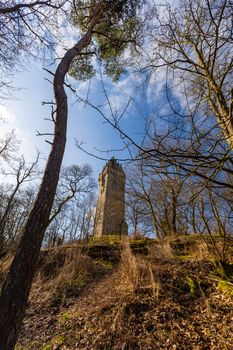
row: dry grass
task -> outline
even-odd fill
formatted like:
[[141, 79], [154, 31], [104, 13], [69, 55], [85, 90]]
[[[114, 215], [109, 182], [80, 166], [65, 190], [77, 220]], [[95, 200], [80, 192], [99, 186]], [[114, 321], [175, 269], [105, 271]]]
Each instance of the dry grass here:
[[163, 241], [159, 242], [159, 244], [157, 243], [150, 246], [149, 253], [149, 257], [161, 260], [169, 260], [175, 257], [172, 251], [171, 245], [168, 239]]
[[0, 288], [1, 286], [2, 285], [6, 275], [9, 270], [10, 267], [13, 260], [13, 255], [9, 254], [8, 255], [1, 259], [0, 262]]
[[232, 242], [226, 242], [226, 244], [224, 244], [223, 239], [218, 237], [218, 239], [213, 242], [206, 241], [202, 238], [199, 239], [194, 242], [190, 249], [190, 254], [194, 260], [198, 261], [207, 260], [225, 260], [225, 261], [230, 263], [233, 261], [232, 258], [232, 253], [233, 247]]
[[130, 248], [130, 244], [129, 239], [125, 238], [122, 245], [121, 267], [122, 275], [122, 279], [132, 292], [137, 291], [140, 289], [152, 289], [154, 294], [158, 296], [159, 287], [159, 283], [158, 278], [155, 278], [155, 270], [154, 272], [155, 266], [152, 270], [152, 266], [150, 262], [141, 256], [135, 256]]
[[206, 243], [202, 240], [198, 240], [198, 241], [194, 243], [193, 248], [192, 246], [189, 253], [192, 258], [192, 260], [198, 261], [209, 260], [213, 257], [212, 256], [210, 252]]
[[110, 264], [99, 261], [94, 261], [89, 257], [80, 253], [80, 250], [73, 247], [73, 249], [67, 249], [63, 251], [59, 248], [50, 252], [43, 262], [35, 278], [31, 294], [31, 298], [35, 299], [36, 298], [39, 303], [45, 303], [50, 302], [53, 304], [63, 305], [70, 298], [77, 297], [86, 286], [99, 275], [104, 274], [112, 267]]
[[5, 257], [0, 260], [0, 273], [4, 275], [7, 273], [13, 260], [14, 256], [10, 254], [6, 255]]
[[132, 291], [134, 290], [138, 283], [139, 277], [139, 273], [137, 259], [135, 255], [133, 255], [130, 247], [129, 240], [126, 238], [122, 243], [121, 267], [122, 277], [122, 282], [123, 280], [128, 288], [129, 286], [129, 290]]
[[129, 339], [127, 335], [125, 335], [123, 330], [125, 321], [128, 317], [128, 313], [131, 307], [132, 298], [137, 297], [138, 294], [150, 294], [154, 299], [158, 298], [160, 285], [157, 277], [155, 279], [156, 271], [156, 267], [151, 265], [151, 263], [140, 255], [135, 255], [130, 246], [130, 238], [126, 237], [122, 241], [122, 250], [121, 259], [118, 270], [120, 278], [117, 286], [112, 286], [112, 290], [116, 289], [117, 293], [120, 297], [115, 305], [112, 317], [113, 317], [110, 331], [114, 334], [118, 334], [119, 338], [119, 349], [134, 349], [134, 343], [131, 344], [132, 339]]
[[169, 260], [178, 257], [182, 258], [186, 258], [191, 261], [199, 261], [215, 259], [218, 260], [222, 255], [223, 249], [226, 249], [226, 258], [228, 262], [232, 257], [232, 251], [228, 246], [224, 248], [223, 242], [219, 239], [213, 243], [209, 241], [208, 236], [204, 239], [200, 236], [185, 236], [181, 237], [177, 236], [178, 237], [173, 237], [167, 238], [159, 242], [152, 244], [149, 248], [149, 256], [154, 259], [165, 260]]
[[[193, 245], [184, 246], [187, 240], [177, 239], [182, 254], [187, 254], [188, 260], [179, 258], [179, 253], [174, 247], [175, 240], [165, 240], [160, 243], [151, 244], [149, 255], [135, 255], [130, 247], [130, 242], [127, 238], [123, 243], [122, 258], [118, 266], [111, 273], [97, 280], [93, 279], [100, 263], [90, 259], [76, 251], [69, 252], [64, 260], [59, 252], [55, 253], [51, 260], [47, 260], [48, 268], [41, 268], [39, 277], [48, 287], [49, 283], [54, 295], [66, 285], [78, 279], [80, 275], [85, 276], [91, 271], [92, 283], [88, 285], [79, 296], [73, 299], [73, 304], [64, 304], [61, 308], [45, 306], [42, 311], [37, 310], [31, 301], [19, 343], [23, 350], [31, 350], [30, 344], [37, 341], [38, 347], [33, 346], [33, 350], [52, 349], [55, 339], [62, 338], [62, 344], [60, 348], [70, 350], [78, 349], [83, 350], [90, 349], [97, 350], [118, 349], [147, 350], [162, 349], [166, 350], [175, 349], [185, 350], [202, 349], [208, 350], [231, 349], [232, 329], [231, 325], [232, 315], [232, 301], [226, 293], [222, 293], [217, 287], [216, 282], [209, 277], [212, 270], [212, 263], [205, 260], [207, 250], [201, 241], [199, 246], [195, 246], [197, 240], [193, 240]], [[199, 258], [195, 259], [195, 255], [200, 254]], [[50, 281], [47, 271], [51, 273]]]

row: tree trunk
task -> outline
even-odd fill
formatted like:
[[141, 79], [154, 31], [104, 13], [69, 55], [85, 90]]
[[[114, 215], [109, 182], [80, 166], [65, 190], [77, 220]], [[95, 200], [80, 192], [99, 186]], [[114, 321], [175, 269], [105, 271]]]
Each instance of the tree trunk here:
[[56, 120], [53, 144], [49, 156], [40, 188], [33, 208], [24, 228], [20, 242], [14, 259], [1, 291], [0, 298], [0, 350], [13, 350], [19, 333], [26, 308], [28, 298], [39, 255], [44, 234], [48, 224], [51, 210], [55, 195], [66, 142], [67, 116], [68, 112], [67, 99], [64, 87], [64, 79], [72, 61], [91, 40], [92, 32], [100, 17], [100, 11], [95, 13], [87, 31], [75, 46], [66, 52], [59, 64], [54, 77], [54, 92], [56, 103]]
[[0, 257], [5, 255], [6, 253], [6, 243], [4, 238], [4, 234], [7, 221], [11, 208], [11, 206], [16, 194], [18, 191], [20, 185], [18, 182], [14, 190], [9, 199], [6, 207], [0, 221]]
[[177, 218], [177, 199], [176, 195], [173, 190], [172, 193], [172, 217], [171, 221], [172, 231], [172, 235], [177, 235], [177, 228], [176, 224]]

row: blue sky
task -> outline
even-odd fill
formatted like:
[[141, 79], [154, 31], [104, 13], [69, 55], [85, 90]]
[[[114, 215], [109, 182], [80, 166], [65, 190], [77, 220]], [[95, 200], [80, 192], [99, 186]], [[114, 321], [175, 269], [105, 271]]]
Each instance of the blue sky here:
[[[29, 64], [22, 68], [22, 72], [16, 73], [13, 85], [21, 89], [14, 93], [15, 100], [3, 101], [0, 107], [0, 114], [9, 122], [1, 127], [3, 133], [15, 129], [17, 137], [21, 142], [21, 152], [27, 160], [31, 161], [36, 157], [36, 149], [43, 153], [44, 159], [47, 158], [50, 148], [49, 144], [45, 142], [45, 138], [36, 136], [37, 130], [42, 133], [52, 132], [52, 123], [44, 120], [50, 116], [50, 107], [42, 106], [41, 102], [52, 100], [53, 96], [51, 83], [46, 80], [52, 78], [43, 68], [55, 71], [55, 66], [46, 66], [45, 62], [31, 58]], [[113, 130], [111, 126], [106, 124], [100, 114], [82, 103], [77, 103], [74, 95], [68, 92], [68, 98], [69, 110], [67, 144], [63, 165], [90, 163], [93, 168], [96, 177], [106, 162], [89, 156], [75, 147], [75, 139], [84, 143], [84, 148], [102, 157], [110, 159], [113, 155], [117, 158], [128, 158], [128, 152], [121, 152], [97, 153], [95, 148], [102, 150], [122, 149], [123, 144], [118, 132]], [[148, 84], [142, 84], [145, 77], [135, 74], [124, 74], [118, 82], [113, 84], [110, 80], [104, 77], [107, 94], [114, 110], [123, 110], [128, 101], [132, 99], [129, 107], [121, 120], [122, 127], [135, 141], [140, 143], [144, 129], [146, 117], [168, 114], [168, 106], [164, 94], [164, 72], [156, 74]], [[100, 75], [97, 69], [97, 76], [90, 82], [72, 82], [79, 94], [85, 99], [90, 88], [89, 98], [93, 104], [99, 104], [106, 101], [100, 79]], [[56, 45], [56, 53], [60, 58], [66, 49], [71, 47], [78, 40], [79, 36], [77, 29], [68, 24], [62, 16], [59, 20], [59, 41]], [[163, 121], [156, 119], [156, 130], [164, 130], [165, 125]], [[110, 117], [110, 109], [104, 108], [105, 116]], [[148, 43], [148, 50], [151, 50], [151, 43]]]
[[[52, 123], [43, 119], [50, 117], [50, 108], [42, 105], [42, 101], [51, 101], [53, 97], [52, 84], [47, 81], [51, 77], [43, 68], [55, 71], [55, 66], [46, 66], [45, 62], [35, 60], [31, 58], [28, 65], [15, 75], [14, 85], [20, 89], [14, 93], [15, 100], [3, 101], [0, 107], [0, 113], [8, 122], [1, 128], [3, 133], [15, 129], [17, 137], [22, 142], [20, 151], [28, 161], [32, 161], [36, 155], [36, 150], [40, 151], [46, 160], [51, 145], [45, 142], [45, 137], [36, 136], [37, 130], [42, 133], [52, 132]], [[157, 118], [158, 115], [166, 115], [170, 113], [164, 92], [164, 85], [165, 81], [164, 72], [157, 72], [148, 83], [142, 84], [145, 78], [139, 74], [124, 74], [117, 83], [112, 83], [110, 79], [104, 77], [106, 90], [113, 109], [119, 113], [124, 109], [130, 98], [131, 100], [129, 107], [121, 120], [122, 127], [135, 141], [140, 143], [144, 130], [145, 120], [149, 117], [156, 116], [156, 130], [160, 131], [165, 129], [166, 125], [161, 119]], [[90, 152], [104, 158], [110, 159], [113, 155], [117, 158], [128, 158], [128, 152], [113, 152], [105, 153], [97, 152], [95, 148], [105, 151], [110, 150], [122, 149], [123, 145], [119, 133], [103, 120], [99, 113], [83, 103], [78, 103], [76, 97], [67, 90], [69, 110], [67, 144], [63, 165], [90, 163], [93, 168], [96, 178], [106, 162], [86, 155], [75, 147], [75, 139], [84, 143], [83, 147]], [[84, 99], [88, 96], [92, 104], [98, 105], [106, 101], [100, 79], [100, 75], [97, 66], [97, 75], [89, 82], [76, 82], [71, 79], [72, 85]], [[60, 40], [61, 45], [57, 45], [57, 53], [60, 57], [64, 53], [64, 49], [71, 47], [78, 37], [77, 29], [67, 26], [67, 22], [62, 22], [60, 28], [61, 34], [66, 40]], [[103, 110], [108, 118], [111, 112], [106, 106]]]
[[[24, 72], [16, 73], [15, 78], [14, 85], [20, 88], [14, 95], [15, 100], [4, 101], [4, 105], [0, 106], [1, 114], [7, 122], [4, 126], [4, 131], [16, 130], [16, 134], [21, 143], [21, 147], [20, 152], [24, 154], [27, 160], [33, 160], [36, 154], [37, 149], [42, 152], [45, 157], [47, 156], [50, 148], [49, 144], [44, 141], [45, 138], [36, 136], [37, 130], [42, 133], [52, 131], [52, 123], [43, 119], [50, 117], [50, 108], [47, 106], [42, 106], [42, 101], [48, 101], [52, 100], [52, 85], [45, 79], [50, 77], [43, 69], [43, 64], [40, 62], [33, 62]], [[105, 162], [88, 156], [75, 147], [75, 139], [84, 142], [84, 148], [105, 158], [109, 158], [113, 155], [122, 158], [129, 155], [125, 152], [120, 152], [100, 153], [96, 152], [94, 148], [104, 150], [117, 149], [122, 148], [122, 143], [118, 132], [113, 130], [111, 126], [105, 123], [100, 114], [82, 103], [75, 102], [77, 97], [68, 92], [69, 98], [69, 115], [67, 145], [64, 161], [64, 165], [89, 163], [93, 166], [95, 177], [100, 172]], [[147, 95], [144, 89], [137, 89], [137, 83], [129, 76], [124, 76], [116, 85], [112, 85], [108, 79], [106, 87], [114, 109], [123, 108], [130, 97], [134, 97], [137, 103], [133, 102], [122, 119], [122, 124], [127, 132], [137, 141], [140, 137], [140, 132], [143, 132], [143, 116], [146, 117], [147, 113]], [[77, 91], [84, 97], [87, 95], [88, 87], [90, 87], [89, 98], [93, 104], [98, 104], [105, 99], [102, 90], [102, 86], [98, 77], [89, 82], [76, 84]], [[106, 116], [110, 116], [108, 108], [104, 108]]]

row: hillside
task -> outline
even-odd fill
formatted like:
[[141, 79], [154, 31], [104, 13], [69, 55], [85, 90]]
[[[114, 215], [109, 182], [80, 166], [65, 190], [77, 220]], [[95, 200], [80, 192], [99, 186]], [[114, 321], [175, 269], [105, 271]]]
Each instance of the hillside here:
[[91, 349], [101, 350], [114, 349], [186, 349], [212, 350], [233, 349], [233, 284], [222, 280], [216, 272], [213, 262], [202, 240], [197, 238], [190, 242], [186, 237], [158, 243], [147, 241], [132, 242], [131, 247], [127, 241], [121, 247], [117, 242], [92, 245], [90, 251], [81, 251], [77, 246], [61, 247], [43, 253], [33, 287], [22, 331], [16, 349], [20, 350]]

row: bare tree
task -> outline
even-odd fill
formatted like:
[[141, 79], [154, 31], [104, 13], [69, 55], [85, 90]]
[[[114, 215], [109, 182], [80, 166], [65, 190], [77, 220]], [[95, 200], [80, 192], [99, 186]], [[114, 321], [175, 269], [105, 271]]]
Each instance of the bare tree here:
[[[4, 255], [9, 252], [9, 253], [13, 253], [14, 251], [20, 236], [20, 232], [26, 220], [33, 205], [36, 193], [36, 189], [30, 186], [31, 187], [27, 187], [19, 190], [11, 201], [10, 207], [8, 211], [7, 219], [4, 226], [3, 237], [3, 243], [1, 247], [1, 250]], [[11, 196], [14, 189], [13, 185], [6, 184], [0, 187], [0, 216], [2, 217], [8, 205]]]
[[[233, 45], [232, 28], [232, 18], [233, 8], [231, 0], [222, 0], [217, 2], [213, 0], [208, 0], [204, 2], [199, 0], [184, 0], [173, 6], [168, 4], [163, 5], [156, 17], [157, 22], [152, 33], [151, 39], [153, 47], [151, 59], [147, 68], [151, 72], [155, 70], [162, 69], [167, 72], [167, 88], [171, 91], [183, 94], [183, 99], [184, 103], [188, 103], [187, 109], [187, 113], [199, 110], [205, 111], [206, 115], [213, 114], [216, 118], [223, 131], [225, 138], [233, 149], [233, 99], [232, 80], [233, 68], [232, 49]], [[161, 15], [161, 10], [165, 11], [165, 16]]]
[[2, 139], [0, 139], [0, 159], [6, 161], [8, 161], [14, 157], [16, 150], [17, 152], [18, 146], [18, 141], [15, 136], [14, 130], [9, 133]]
[[58, 20], [59, 12], [62, 13], [64, 4], [70, 2], [66, 0], [32, 0], [28, 1], [20, 0], [7, 0], [0, 3], [0, 44], [1, 48], [0, 57], [0, 89], [1, 97], [7, 97], [11, 90], [14, 84], [12, 82], [12, 74], [23, 65], [25, 59], [28, 55], [32, 55], [35, 57], [44, 57], [53, 51], [56, 40], [56, 33], [58, 29]]
[[58, 186], [54, 203], [45, 236], [45, 240], [49, 246], [53, 246], [57, 243], [57, 238], [61, 236], [60, 232], [65, 225], [67, 232], [65, 236], [63, 231], [63, 241], [72, 241], [71, 237], [77, 238], [78, 234], [78, 229], [80, 228], [79, 236], [81, 237], [83, 234], [84, 227], [86, 227], [86, 217], [88, 213], [88, 208], [87, 203], [91, 197], [93, 202], [94, 189], [96, 188], [96, 183], [92, 175], [92, 168], [87, 164], [81, 166], [73, 165], [62, 169], [60, 180]]
[[36, 177], [38, 177], [38, 171], [37, 167], [38, 165], [39, 155], [38, 153], [36, 159], [29, 165], [26, 164], [24, 157], [22, 157], [18, 160], [15, 160], [14, 164], [11, 165], [11, 171], [7, 174], [13, 176], [14, 180], [15, 180], [15, 184], [13, 188], [7, 198], [6, 204], [2, 209], [1, 207], [0, 224], [0, 256], [4, 255], [6, 251], [7, 247], [5, 245], [5, 229], [8, 223], [10, 213], [15, 201], [17, 195], [22, 185], [31, 181], [35, 180]]
[[171, 167], [169, 172], [165, 166], [158, 168], [158, 164], [155, 160], [154, 164], [151, 160], [148, 165], [147, 161], [139, 161], [131, 167], [132, 169], [128, 173], [128, 182], [127, 191], [130, 198], [134, 199], [132, 203], [138, 204], [135, 209], [135, 219], [139, 218], [141, 213], [153, 222], [153, 229], [158, 239], [171, 235], [181, 234], [185, 232], [184, 218], [182, 200], [183, 202], [183, 190], [185, 179], [180, 177], [177, 170], [173, 168], [173, 175]]
[[126, 197], [126, 221], [128, 225], [129, 233], [130, 234], [132, 234], [135, 239], [139, 236], [141, 235], [145, 235], [149, 234], [151, 237], [153, 234], [154, 229], [151, 216], [148, 212], [148, 209], [145, 204], [143, 200], [142, 202], [141, 197], [134, 194], [133, 196], [129, 189], [129, 191]]
[[61, 172], [61, 175], [54, 203], [54, 207], [52, 211], [51, 216], [49, 220], [49, 225], [60, 212], [65, 204], [67, 204], [70, 200], [74, 198], [77, 202], [81, 201], [82, 196], [85, 194], [92, 194], [94, 189], [96, 186], [95, 180], [92, 176], [92, 171], [91, 167], [87, 164], [82, 166], [74, 165], [68, 167], [64, 167]]

